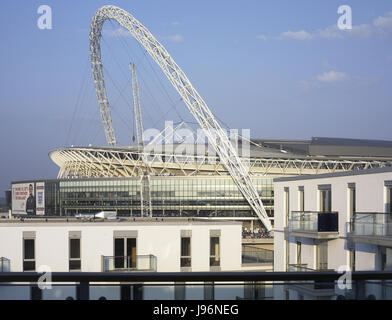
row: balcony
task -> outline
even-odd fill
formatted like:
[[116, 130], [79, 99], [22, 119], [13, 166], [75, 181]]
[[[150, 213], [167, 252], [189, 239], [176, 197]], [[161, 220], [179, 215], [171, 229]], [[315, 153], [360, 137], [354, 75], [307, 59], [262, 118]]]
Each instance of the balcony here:
[[392, 246], [392, 213], [382, 213], [374, 212], [370, 213], [360, 212], [356, 212], [353, 217], [353, 218], [349, 224], [348, 232], [348, 236], [353, 242], [372, 244], [382, 246]]
[[141, 271], [146, 272], [151, 271], [156, 271], [156, 257], [153, 255], [138, 255], [134, 256], [102, 256], [102, 272], [124, 272]]
[[338, 212], [328, 212], [306, 211], [292, 211], [289, 219], [289, 223], [288, 230], [291, 236], [303, 237], [317, 239], [335, 239], [339, 237], [338, 226]]
[[273, 266], [274, 256], [274, 252], [275, 251], [262, 248], [260, 248], [252, 246], [243, 245], [242, 248], [242, 264], [254, 264], [269, 265]]

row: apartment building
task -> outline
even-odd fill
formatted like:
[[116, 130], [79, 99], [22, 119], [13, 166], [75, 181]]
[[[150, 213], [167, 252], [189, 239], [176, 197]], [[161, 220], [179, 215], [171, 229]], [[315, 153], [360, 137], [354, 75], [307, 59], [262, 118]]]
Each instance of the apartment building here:
[[[36, 271], [69, 272], [79, 271], [84, 272], [176, 272], [207, 271], [241, 271], [241, 238], [242, 226], [240, 222], [226, 221], [199, 221], [192, 219], [176, 218], [170, 219], [146, 218], [117, 220], [85, 221], [81, 219], [28, 218], [19, 220], [8, 220], [0, 221], [0, 243], [1, 271], [22, 272]], [[142, 299], [173, 299], [176, 295], [185, 296], [189, 299], [203, 299], [206, 290], [203, 286], [188, 288], [177, 292], [172, 286], [158, 285], [143, 288]], [[0, 299], [30, 299], [30, 287], [0, 286]], [[44, 299], [64, 299], [69, 296], [76, 297], [75, 289], [57, 287], [53, 290], [43, 290]], [[121, 292], [116, 286], [111, 293], [110, 287], [102, 288], [97, 286], [90, 295], [99, 297], [99, 291], [105, 290], [105, 298], [120, 299]], [[224, 288], [215, 288], [216, 295], [231, 298], [226, 295], [243, 295], [244, 289], [240, 288], [231, 292]]]
[[[275, 209], [274, 252], [274, 271], [294, 271], [333, 270], [340, 271], [344, 269], [355, 270], [392, 270], [392, 230], [391, 225], [392, 167], [326, 174], [292, 177], [278, 178], [274, 180]], [[324, 290], [325, 297], [337, 296], [336, 290]], [[299, 298], [307, 295], [303, 291]], [[313, 295], [322, 291], [316, 290]]]

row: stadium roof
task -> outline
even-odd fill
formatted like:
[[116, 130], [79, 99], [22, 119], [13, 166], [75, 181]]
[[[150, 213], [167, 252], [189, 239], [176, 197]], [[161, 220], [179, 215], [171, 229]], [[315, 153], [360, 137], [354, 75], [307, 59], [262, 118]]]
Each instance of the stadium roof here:
[[267, 147], [284, 150], [294, 153], [311, 156], [347, 157], [345, 158], [356, 157], [382, 158], [384, 157], [388, 158], [392, 157], [392, 141], [376, 140], [339, 138], [317, 137], [312, 137], [312, 140], [276, 140], [254, 139], [253, 142]]

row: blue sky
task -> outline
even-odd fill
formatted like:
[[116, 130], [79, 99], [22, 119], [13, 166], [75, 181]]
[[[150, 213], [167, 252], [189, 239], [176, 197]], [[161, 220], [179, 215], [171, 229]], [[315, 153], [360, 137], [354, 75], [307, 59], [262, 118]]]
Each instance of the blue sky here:
[[[58, 169], [47, 156], [50, 150], [71, 145], [105, 145], [104, 131], [100, 119], [89, 64], [89, 27], [92, 16], [99, 7], [106, 4], [116, 5], [128, 11], [147, 27], [167, 49], [217, 116], [233, 128], [250, 128], [252, 137], [304, 139], [320, 136], [377, 139], [391, 140], [392, 20], [392, 2], [377, 0], [335, 1], [331, 0], [265, 1], [258, 0], [238, 1], [151, 1], [59, 1], [20, 1], [2, 0], [0, 14], [0, 34], [2, 41], [0, 56], [1, 111], [0, 130], [3, 151], [0, 160], [0, 191], [8, 188], [13, 180], [56, 177]], [[145, 127], [162, 126], [165, 120], [178, 120], [172, 104], [186, 121], [193, 120], [170, 85], [145, 56], [134, 40], [118, 30], [116, 24], [107, 22], [104, 27], [102, 51], [105, 68], [114, 81], [108, 84], [109, 97], [114, 104], [113, 119], [120, 143], [128, 144], [133, 132], [132, 118], [126, 100], [131, 101], [128, 62], [135, 59], [138, 63]], [[342, 3], [352, 7], [353, 29], [349, 31], [337, 30], [337, 9]], [[41, 30], [37, 28], [38, 6], [46, 4], [52, 8], [53, 30]], [[121, 97], [116, 87], [123, 89]]]

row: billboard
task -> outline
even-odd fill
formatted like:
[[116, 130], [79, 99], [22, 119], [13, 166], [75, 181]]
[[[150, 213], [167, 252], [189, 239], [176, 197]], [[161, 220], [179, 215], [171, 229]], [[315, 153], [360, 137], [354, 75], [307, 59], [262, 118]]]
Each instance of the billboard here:
[[12, 185], [12, 214], [19, 214], [36, 215], [36, 206], [37, 204], [35, 192], [35, 182], [29, 183], [20, 183]]
[[45, 213], [45, 183], [43, 182], [37, 182], [35, 187], [36, 191], [36, 215], [44, 215]]

